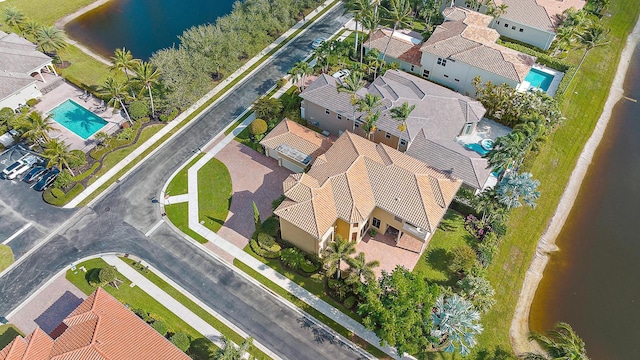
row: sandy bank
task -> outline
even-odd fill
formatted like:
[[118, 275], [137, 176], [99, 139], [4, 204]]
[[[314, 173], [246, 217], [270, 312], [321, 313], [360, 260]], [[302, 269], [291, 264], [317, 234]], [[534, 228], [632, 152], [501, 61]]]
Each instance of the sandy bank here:
[[529, 327], [529, 312], [539, 283], [543, 276], [544, 269], [549, 259], [548, 253], [557, 250], [555, 242], [569, 214], [577, 196], [582, 182], [598, 146], [603, 136], [614, 106], [623, 96], [623, 85], [630, 61], [636, 46], [640, 39], [640, 18], [636, 24], [632, 33], [628, 36], [626, 44], [621, 56], [613, 83], [602, 113], [591, 136], [586, 143], [574, 169], [556, 210], [547, 228], [540, 238], [531, 264], [526, 274], [511, 325], [510, 332], [511, 342], [515, 353], [520, 354], [537, 349], [537, 344], [528, 341]]

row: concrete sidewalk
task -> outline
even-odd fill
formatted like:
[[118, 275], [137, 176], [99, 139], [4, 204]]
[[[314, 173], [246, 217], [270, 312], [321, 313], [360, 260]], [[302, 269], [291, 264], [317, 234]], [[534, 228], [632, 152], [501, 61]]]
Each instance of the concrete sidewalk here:
[[[201, 334], [213, 342], [219, 347], [223, 346], [221, 340], [222, 334], [216, 329], [161, 289], [133, 268], [114, 255], [105, 255], [101, 257], [107, 263], [116, 267], [118, 271], [133, 283], [191, 326]], [[196, 298], [175, 284], [170, 284], [175, 288], [200, 306], [210, 314], [228, 326], [245, 339], [250, 336], [240, 329], [236, 327], [214, 311], [198, 301], [193, 300]], [[281, 359], [259, 342], [254, 340], [253, 345], [275, 360]], [[149, 269], [155, 274], [167, 281], [166, 277], [154, 269]]]

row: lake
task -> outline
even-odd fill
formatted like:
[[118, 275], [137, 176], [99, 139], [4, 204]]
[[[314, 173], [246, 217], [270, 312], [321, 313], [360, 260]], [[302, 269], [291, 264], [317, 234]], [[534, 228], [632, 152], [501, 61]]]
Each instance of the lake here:
[[214, 23], [217, 18], [231, 12], [234, 0], [217, 0], [213, 1], [201, 0], [111, 0], [104, 5], [84, 14], [67, 24], [65, 30], [70, 37], [80, 42], [99, 54], [108, 58], [112, 56], [115, 49], [125, 47], [130, 50], [135, 58], [149, 59], [154, 52], [160, 49], [170, 47], [179, 43], [177, 36], [187, 29], [194, 25], [209, 23]]
[[[615, 107], [610, 122], [586, 176], [575, 204], [557, 241], [560, 251], [552, 255], [545, 271], [532, 306], [530, 322], [532, 330], [541, 331], [551, 328], [557, 321], [568, 322], [585, 341], [588, 356], [593, 359], [636, 359], [640, 357], [635, 343], [640, 336], [640, 282], [640, 176], [640, 103], [622, 99]], [[640, 53], [636, 47], [625, 82], [625, 95], [633, 99], [640, 99]]]

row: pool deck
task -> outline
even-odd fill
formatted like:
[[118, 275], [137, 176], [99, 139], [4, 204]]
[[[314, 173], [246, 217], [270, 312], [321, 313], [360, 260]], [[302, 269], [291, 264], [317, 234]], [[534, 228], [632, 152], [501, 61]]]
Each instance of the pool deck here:
[[[559, 85], [563, 78], [565, 74], [559, 71], [538, 63], [536, 63], [532, 68], [554, 76], [554, 77], [546, 92], [548, 95], [553, 97], [558, 89]], [[530, 88], [528, 82], [525, 82], [518, 87], [518, 91], [528, 91]]]
[[[110, 107], [105, 111], [98, 111], [103, 101], [91, 95], [87, 100], [83, 99], [86, 92], [62, 80], [61, 83], [42, 96], [39, 103], [35, 107], [36, 110], [44, 114], [48, 113], [57, 106], [69, 99], [75, 101], [76, 103], [100, 117], [108, 123], [103, 128], [98, 130], [111, 134], [118, 130], [121, 124], [126, 121], [118, 109], [114, 114], [114, 109]], [[72, 150], [78, 149], [87, 152], [96, 146], [93, 136], [85, 140], [63, 126], [52, 120], [52, 124], [55, 129], [49, 133], [50, 137], [64, 141], [69, 147]], [[39, 82], [37, 84], [40, 89], [45, 89], [52, 84], [60, 79], [51, 75], [47, 74], [45, 83]]]

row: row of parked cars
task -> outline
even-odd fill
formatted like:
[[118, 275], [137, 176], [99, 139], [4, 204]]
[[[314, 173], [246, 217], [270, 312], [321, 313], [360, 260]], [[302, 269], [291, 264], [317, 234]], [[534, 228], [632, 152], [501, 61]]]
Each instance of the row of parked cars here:
[[43, 191], [47, 188], [54, 182], [60, 171], [57, 167], [47, 168], [44, 164], [41, 159], [33, 155], [27, 155], [8, 166], [0, 174], [0, 178], [5, 179], [12, 180], [17, 178], [24, 174], [21, 181], [31, 184], [35, 182], [33, 188], [37, 191]]

